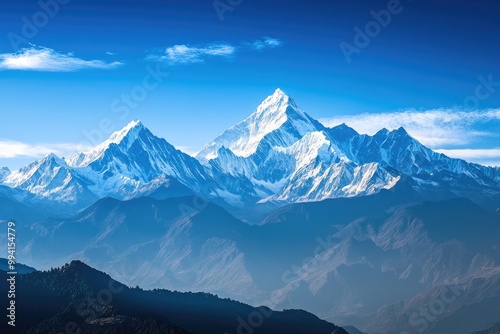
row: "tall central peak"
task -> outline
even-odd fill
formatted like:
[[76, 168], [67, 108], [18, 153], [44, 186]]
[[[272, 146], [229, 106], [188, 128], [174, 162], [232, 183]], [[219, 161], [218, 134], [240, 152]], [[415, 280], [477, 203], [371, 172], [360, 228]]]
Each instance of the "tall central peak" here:
[[254, 113], [249, 117], [260, 115], [264, 113], [268, 114], [277, 115], [286, 113], [288, 108], [291, 107], [294, 111], [298, 113], [302, 113], [296, 104], [294, 100], [278, 87], [273, 94], [269, 96], [259, 105]]
[[279, 102], [284, 100], [288, 101], [290, 97], [282, 90], [279, 88], [277, 88], [274, 93], [266, 98], [265, 102], [266, 101], [270, 100], [272, 102], [279, 103]]
[[308, 132], [316, 131], [316, 122], [306, 114], [300, 110], [293, 99], [286, 94], [285, 92], [278, 88], [260, 104], [252, 114], [243, 121], [228, 129], [221, 135], [202, 149], [197, 155], [198, 159], [203, 162], [216, 158], [220, 148], [224, 147], [230, 150], [236, 155], [242, 157], [248, 157], [257, 151], [257, 149], [262, 140], [272, 133], [275, 133], [274, 144], [290, 144], [299, 139]]
[[145, 129], [144, 125], [142, 124], [140, 120], [134, 120], [129, 123], [124, 127], [120, 130], [113, 133], [108, 140], [98, 146], [109, 146], [110, 143], [120, 144], [123, 140], [128, 139], [129, 142], [133, 142], [136, 138], [139, 132], [143, 129]]
[[144, 128], [144, 124], [143, 126], [140, 120], [134, 120], [126, 125], [120, 130], [117, 131], [112, 134], [111, 135], [107, 141], [113, 143], [118, 144], [126, 137], [130, 135], [135, 135]]

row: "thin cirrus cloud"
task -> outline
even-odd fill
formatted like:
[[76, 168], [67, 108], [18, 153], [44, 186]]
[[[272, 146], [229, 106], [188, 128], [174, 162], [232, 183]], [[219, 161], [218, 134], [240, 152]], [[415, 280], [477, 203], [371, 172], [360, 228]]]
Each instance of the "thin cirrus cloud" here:
[[233, 46], [226, 44], [214, 44], [203, 47], [192, 47], [184, 45], [177, 45], [167, 48], [164, 55], [159, 56], [158, 60], [167, 62], [171, 64], [182, 64], [199, 63], [204, 62], [205, 58], [210, 57], [218, 57], [229, 58], [234, 55], [236, 48]]
[[78, 152], [89, 150], [89, 147], [81, 144], [68, 143], [46, 144], [30, 144], [18, 141], [4, 140], [0, 142], [0, 158], [4, 159], [8, 159], [24, 157], [36, 158], [40, 158], [52, 153], [62, 157], [74, 154]]
[[483, 165], [500, 167], [500, 148], [493, 148], [491, 149], [437, 149], [436, 151], [444, 154], [450, 157], [463, 159], [465, 160], [479, 163]]
[[491, 149], [439, 149], [435, 151], [445, 154], [451, 157], [466, 157], [472, 159], [481, 159], [496, 158], [500, 157], [500, 148], [495, 148]]
[[277, 39], [268, 37], [265, 37], [260, 40], [253, 41], [251, 44], [252, 48], [256, 50], [262, 50], [268, 48], [273, 48], [278, 47], [283, 45], [283, 42]]
[[236, 54], [238, 52], [245, 50], [260, 51], [269, 48], [275, 48], [283, 45], [283, 42], [277, 39], [268, 37], [264, 37], [261, 39], [250, 42], [241, 42], [236, 44], [226, 43], [212, 43], [204, 45], [192, 46], [183, 44], [171, 46], [161, 50], [159, 53], [154, 53], [150, 54], [145, 58], [148, 60], [163, 62], [170, 64], [168, 65], [187, 64], [202, 63], [211, 58], [215, 58], [232, 59]]
[[72, 53], [64, 54], [49, 48], [37, 47], [32, 47], [23, 49], [16, 53], [10, 53], [0, 54], [0, 70], [14, 70], [35, 71], [58, 72], [72, 72], [87, 69], [96, 69], [107, 70], [116, 68], [124, 64], [121, 62], [108, 62], [101, 60], [86, 60], [75, 57]]
[[193, 150], [192, 147], [188, 146], [184, 146], [174, 145], [176, 149], [181, 151], [186, 154], [191, 156], [194, 157], [199, 150]]

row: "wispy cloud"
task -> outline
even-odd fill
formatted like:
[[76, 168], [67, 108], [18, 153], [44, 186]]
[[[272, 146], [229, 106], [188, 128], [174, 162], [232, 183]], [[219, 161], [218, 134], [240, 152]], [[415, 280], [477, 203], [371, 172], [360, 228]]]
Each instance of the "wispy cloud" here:
[[164, 62], [170, 65], [184, 64], [204, 63], [208, 58], [215, 58], [232, 59], [236, 54], [236, 53], [246, 49], [246, 50], [259, 51], [268, 48], [275, 48], [283, 45], [283, 42], [277, 39], [269, 37], [263, 37], [262, 39], [249, 42], [245, 41], [231, 44], [233, 43], [220, 42], [194, 46], [182, 44], [171, 46], [161, 50], [162, 51], [149, 54], [146, 58], [147, 60]]
[[194, 157], [199, 150], [193, 150], [192, 147], [188, 146], [183, 146], [175, 145], [175, 147], [176, 149], [181, 151], [186, 154], [191, 156]]
[[5, 141], [0, 141], [0, 158], [7, 159], [23, 157], [40, 158], [45, 156], [50, 153], [53, 153], [61, 157], [71, 155], [80, 152], [89, 150], [91, 148], [80, 144], [70, 143], [42, 144], [30, 144], [17, 141], [3, 140]]
[[10, 53], [0, 54], [0, 70], [14, 70], [37, 71], [60, 72], [70, 72], [87, 69], [102, 69], [107, 70], [116, 68], [124, 64], [120, 62], [107, 62], [100, 60], [86, 60], [75, 57], [73, 53], [64, 54], [56, 52], [52, 49], [32, 46], [34, 47], [23, 49], [15, 53]]
[[469, 161], [491, 166], [500, 166], [500, 148], [495, 148], [491, 149], [437, 149], [436, 151], [444, 154], [450, 157], [463, 159]]
[[167, 62], [171, 64], [178, 64], [199, 63], [204, 62], [206, 57], [220, 57], [229, 58], [235, 53], [236, 49], [235, 47], [228, 44], [215, 44], [203, 47], [192, 47], [185, 45], [175, 45], [166, 49], [164, 55], [153, 55], [149, 58]]
[[500, 158], [500, 148], [496, 148], [492, 149], [439, 149], [435, 151], [445, 154], [451, 157], [465, 157], [475, 159], [496, 158]]
[[482, 137], [500, 136], [499, 132], [493, 132], [481, 129], [488, 129], [484, 125], [487, 123], [500, 121], [500, 110], [496, 109], [481, 111], [475, 111], [469, 112], [450, 109], [436, 109], [424, 111], [410, 110], [391, 113], [366, 114], [338, 116], [331, 118], [321, 120], [322, 123], [330, 127], [345, 123], [359, 132], [372, 135], [382, 128], [392, 129], [396, 129], [402, 126], [414, 137], [424, 144], [432, 148], [440, 148], [450, 145], [464, 145]]
[[252, 48], [256, 50], [262, 50], [266, 48], [273, 48], [278, 47], [283, 45], [283, 42], [277, 39], [268, 37], [265, 37], [260, 40], [253, 41], [251, 44]]

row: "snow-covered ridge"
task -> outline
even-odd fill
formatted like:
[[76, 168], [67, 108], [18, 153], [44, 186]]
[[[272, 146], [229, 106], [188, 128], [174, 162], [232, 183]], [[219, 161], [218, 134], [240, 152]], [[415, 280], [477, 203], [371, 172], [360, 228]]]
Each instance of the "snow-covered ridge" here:
[[0, 173], [0, 183], [26, 192], [41, 200], [70, 204], [75, 208], [82, 208], [105, 196], [126, 199], [157, 193], [165, 196], [191, 192], [239, 206], [252, 205], [258, 202], [270, 201], [286, 203], [324, 200], [328, 198], [361, 196], [374, 194], [383, 189], [391, 189], [403, 178], [419, 191], [437, 190], [464, 196], [486, 193], [500, 196], [500, 169], [481, 166], [434, 152], [413, 138], [402, 128], [392, 131], [383, 129], [373, 136], [361, 135], [344, 124], [328, 129], [301, 110], [293, 99], [278, 89], [265, 99], [249, 117], [227, 130], [203, 148], [194, 158], [176, 149], [164, 139], [156, 137], [139, 120], [133, 121], [88, 152], [80, 153], [66, 159], [61, 159], [53, 154], [13, 172], [2, 169]]

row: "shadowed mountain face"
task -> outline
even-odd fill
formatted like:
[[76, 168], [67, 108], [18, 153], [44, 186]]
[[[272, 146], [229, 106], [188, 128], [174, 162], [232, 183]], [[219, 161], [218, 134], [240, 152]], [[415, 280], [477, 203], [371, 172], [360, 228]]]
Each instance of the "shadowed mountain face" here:
[[47, 210], [50, 211], [50, 207], [43, 211], [34, 209], [27, 204], [23, 203], [27, 200], [30, 201], [33, 197], [24, 191], [10, 188], [6, 186], [0, 185], [0, 220], [14, 220], [25, 224], [45, 218], [47, 215]]
[[[137, 287], [132, 289], [114, 280], [109, 276], [78, 261], [47, 272], [37, 272], [17, 276], [18, 301], [23, 301], [16, 306], [16, 333], [56, 333], [65, 331], [88, 333], [180, 333], [218, 334], [223, 333], [252, 333], [337, 334], [348, 334], [344, 330], [303, 311], [293, 310], [278, 312], [265, 308], [256, 308], [237, 302], [202, 293], [182, 293], [163, 290], [145, 291]], [[7, 282], [2, 271], [1, 290], [7, 291]], [[1, 323], [3, 333], [7, 333], [6, 322]]]
[[[339, 206], [331, 206], [329, 222], [333, 225], [330, 234], [329, 248], [322, 250], [311, 260], [299, 263], [297, 268], [288, 271], [285, 279], [290, 283], [274, 292], [282, 297], [278, 305], [283, 308], [293, 304], [302, 307], [311, 306], [307, 309], [323, 317], [334, 318], [344, 324], [350, 323], [367, 332], [396, 333], [406, 329], [411, 333], [422, 328], [424, 333], [467, 333], [467, 329], [481, 328], [495, 321], [499, 316], [494, 306], [500, 296], [498, 277], [500, 218], [464, 199], [441, 202], [427, 202], [399, 205], [373, 210], [368, 215], [363, 206], [359, 206], [359, 218], [347, 217]], [[447, 305], [447, 312], [432, 316], [433, 322], [427, 320], [424, 326], [411, 326], [422, 318], [413, 316], [413, 313], [432, 302], [440, 292], [453, 284], [467, 287], [460, 297], [453, 300], [453, 305]], [[297, 208], [290, 207], [285, 215], [299, 221], [301, 217], [307, 216], [307, 211], [301, 213]], [[304, 206], [317, 206], [311, 213], [321, 210], [328, 217], [327, 209], [319, 207], [323, 203], [311, 203]], [[470, 326], [453, 326], [461, 316]], [[316, 226], [321, 220], [312, 217], [311, 225]], [[356, 208], [345, 205], [346, 212], [352, 213]], [[461, 327], [461, 331], [448, 332], [443, 330]]]
[[49, 220], [29, 226], [19, 232], [23, 242], [30, 245], [29, 249], [19, 251], [20, 254], [45, 267], [57, 266], [56, 262], [64, 262], [73, 258], [88, 259], [92, 265], [105, 270], [128, 284], [149, 287], [169, 286], [176, 289], [203, 291], [209, 287], [212, 292], [243, 296], [250, 293], [254, 287], [252, 280], [244, 265], [244, 255], [237, 245], [250, 235], [251, 227], [233, 217], [220, 207], [197, 197], [187, 197], [158, 200], [144, 197], [128, 201], [121, 201], [109, 198], [101, 200], [73, 218], [65, 220]]
[[[258, 305], [266, 305], [273, 308], [302, 308], [331, 321], [354, 325], [365, 333], [376, 329], [380, 332], [389, 333], [405, 327], [410, 316], [451, 283], [463, 282], [469, 288], [448, 310], [456, 316], [467, 310], [476, 315], [500, 295], [497, 278], [499, 255], [500, 216], [485, 210], [465, 198], [438, 202], [422, 201], [412, 187], [401, 186], [371, 196], [287, 205], [267, 216], [259, 225], [250, 226], [235, 218], [222, 208], [197, 197], [172, 198], [161, 200], [145, 198], [122, 201], [106, 198], [71, 219], [50, 220], [20, 228], [19, 234], [30, 247], [19, 251], [19, 256], [47, 269], [74, 258], [85, 260], [131, 286], [139, 285], [147, 288], [164, 287], [184, 291], [204, 291]], [[496, 320], [483, 312], [471, 330], [484, 328]], [[426, 327], [428, 331], [451, 323], [436, 321]]]

